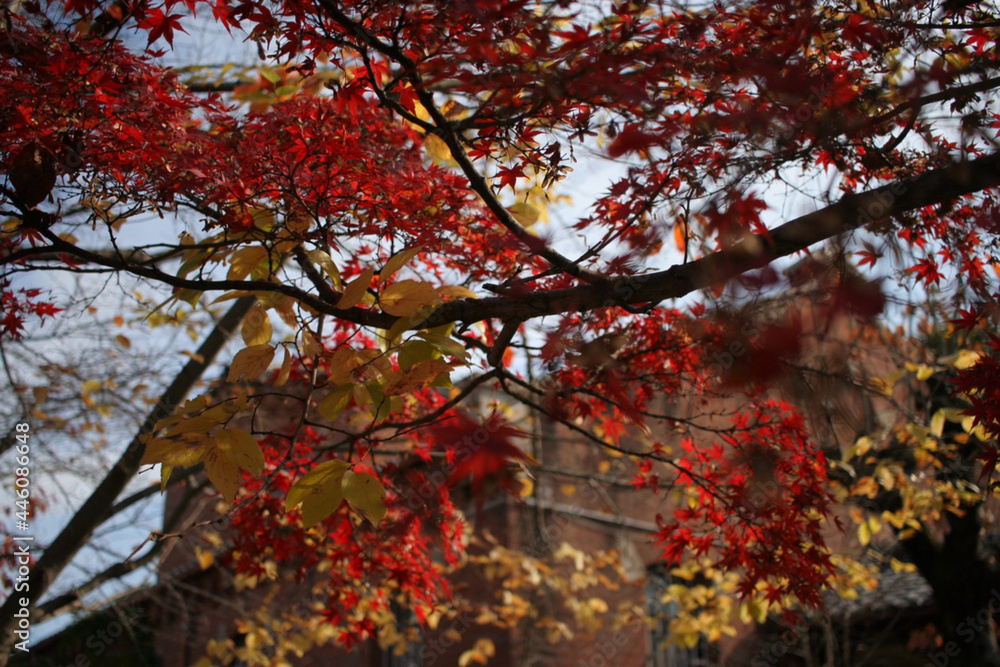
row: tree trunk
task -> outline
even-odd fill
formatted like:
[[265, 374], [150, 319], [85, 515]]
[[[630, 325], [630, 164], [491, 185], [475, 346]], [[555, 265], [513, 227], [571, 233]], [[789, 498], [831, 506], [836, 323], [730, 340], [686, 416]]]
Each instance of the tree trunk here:
[[18, 593], [11, 593], [0, 609], [0, 667], [5, 666], [16, 643], [25, 636], [16, 634], [19, 618], [15, 616], [24, 606], [21, 602], [27, 600], [27, 609], [31, 612], [41, 596], [46, 593], [54, 581], [107, 516], [116, 499], [137, 472], [144, 452], [143, 436], [153, 431], [157, 422], [164, 417], [170, 415], [199, 379], [228, 340], [255, 301], [255, 297], [243, 297], [235, 302], [211, 331], [194, 356], [183, 368], [148, 415], [140, 429], [119, 460], [33, 566], [29, 574], [29, 590]]

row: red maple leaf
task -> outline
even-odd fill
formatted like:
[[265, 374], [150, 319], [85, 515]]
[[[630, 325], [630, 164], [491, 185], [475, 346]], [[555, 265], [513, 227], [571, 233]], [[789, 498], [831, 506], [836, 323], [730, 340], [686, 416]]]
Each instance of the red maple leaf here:
[[186, 33], [180, 24], [181, 14], [175, 14], [165, 15], [163, 11], [159, 9], [154, 9], [149, 11], [139, 24], [140, 29], [145, 29], [149, 31], [148, 40], [149, 46], [162, 36], [171, 47], [173, 40], [175, 30]]
[[444, 448], [451, 473], [445, 482], [451, 487], [471, 477], [472, 494], [477, 498], [477, 508], [481, 506], [487, 491], [498, 487], [507, 487], [512, 463], [518, 461], [534, 463], [533, 459], [512, 443], [512, 439], [526, 437], [526, 433], [512, 426], [496, 413], [481, 422], [462, 412], [455, 412], [450, 419], [431, 428], [431, 437], [439, 447]]

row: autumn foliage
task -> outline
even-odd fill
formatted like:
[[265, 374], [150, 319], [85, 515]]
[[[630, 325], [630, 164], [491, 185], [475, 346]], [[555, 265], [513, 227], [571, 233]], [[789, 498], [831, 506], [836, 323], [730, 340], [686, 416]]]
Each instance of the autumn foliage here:
[[[952, 384], [985, 434], [1000, 434], [996, 280], [1000, 172], [997, 21], [989, 3], [750, 0], [730, 4], [479, 0], [462, 2], [187, 0], [33, 0], [3, 12], [0, 33], [0, 209], [0, 325], [7, 340], [30, 338], [69, 307], [37, 277], [53, 271], [133, 280], [164, 295], [146, 309], [173, 321], [245, 306], [225, 382], [171, 409], [126, 455], [129, 474], [158, 463], [166, 486], [174, 471], [200, 465], [228, 503], [239, 537], [227, 560], [240, 574], [263, 578], [270, 563], [301, 578], [321, 561], [333, 592], [323, 612], [345, 644], [376, 634], [371, 615], [357, 612], [360, 594], [378, 609], [399, 597], [423, 619], [451, 591], [441, 564], [461, 561], [469, 526], [452, 495], [470, 481], [473, 499], [519, 490], [537, 462], [527, 450], [527, 415], [556, 421], [633, 465], [633, 486], [662, 494], [674, 507], [660, 516], [657, 538], [669, 563], [702, 557], [739, 577], [738, 594], [782, 608], [817, 604], [836, 571], [822, 531], [832, 522], [827, 457], [817, 449], [801, 407], [769, 394], [799, 365], [805, 328], [792, 308], [773, 321], [747, 327], [745, 304], [797, 294], [820, 305], [826, 327], [847, 318], [868, 330], [909, 315], [905, 296], [929, 295], [953, 327], [989, 333]], [[207, 23], [255, 44], [262, 62], [251, 75], [194, 80], [164, 64], [186, 34]], [[739, 400], [725, 427], [684, 422], [664, 407], [685, 396]], [[296, 428], [279, 432], [253, 418], [268, 394], [292, 395]], [[835, 248], [835, 272], [809, 274], [809, 253], [825, 240]], [[491, 418], [468, 405], [483, 393], [504, 398]], [[606, 178], [600, 189], [576, 185], [574, 169]], [[987, 475], [997, 463], [994, 445], [983, 444]], [[81, 283], [81, 300], [105, 283]], [[560, 208], [563, 196], [587, 208]]]

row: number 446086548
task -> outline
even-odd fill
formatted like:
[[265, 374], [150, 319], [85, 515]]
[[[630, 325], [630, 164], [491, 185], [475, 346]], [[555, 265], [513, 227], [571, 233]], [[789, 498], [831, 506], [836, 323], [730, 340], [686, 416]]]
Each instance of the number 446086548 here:
[[21, 522], [26, 522], [29, 516], [30, 496], [29, 484], [30, 466], [30, 448], [28, 444], [30, 426], [26, 423], [18, 423], [16, 427], [16, 440], [20, 443], [16, 445], [16, 465], [15, 472], [16, 478], [15, 483], [17, 499], [16, 504], [16, 518]]

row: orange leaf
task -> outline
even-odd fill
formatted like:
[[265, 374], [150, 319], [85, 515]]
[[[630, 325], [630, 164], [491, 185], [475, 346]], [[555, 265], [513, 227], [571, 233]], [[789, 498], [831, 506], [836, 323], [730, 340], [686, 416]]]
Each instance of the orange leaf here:
[[686, 249], [687, 241], [687, 226], [683, 219], [679, 219], [678, 222], [674, 228], [674, 241], [679, 252], [684, 253]]

